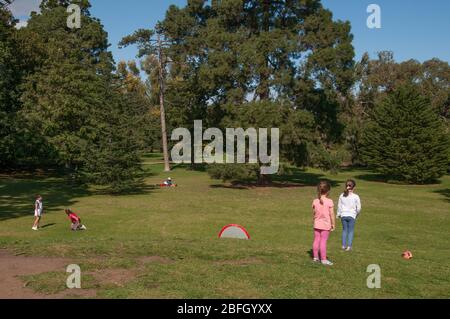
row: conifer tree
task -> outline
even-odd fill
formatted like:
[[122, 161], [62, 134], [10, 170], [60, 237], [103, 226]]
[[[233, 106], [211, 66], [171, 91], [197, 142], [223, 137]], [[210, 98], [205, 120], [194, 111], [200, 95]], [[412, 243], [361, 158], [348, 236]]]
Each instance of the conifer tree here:
[[421, 95], [417, 86], [407, 85], [399, 88], [392, 92], [375, 108], [370, 122], [363, 138], [363, 158], [370, 166], [391, 179], [411, 183], [424, 183], [431, 182], [441, 177], [446, 173], [449, 161], [448, 155], [449, 147], [449, 139], [443, 122], [434, 111], [429, 100]]
[[27, 77], [23, 87], [23, 113], [26, 119], [39, 134], [43, 136], [56, 152], [60, 164], [64, 165], [75, 178], [85, 176], [93, 183], [112, 187], [113, 190], [120, 190], [134, 180], [140, 169], [140, 163], [135, 136], [137, 132], [131, 107], [116, 84], [113, 72], [114, 66], [112, 55], [108, 50], [107, 34], [99, 21], [91, 16], [89, 11], [90, 3], [86, 0], [77, 1], [81, 8], [81, 29], [70, 29], [67, 25], [67, 6], [73, 1], [53, 0], [46, 0], [41, 3], [41, 13], [33, 15], [24, 31], [24, 37], [30, 40], [30, 47], [33, 52], [35, 69]]

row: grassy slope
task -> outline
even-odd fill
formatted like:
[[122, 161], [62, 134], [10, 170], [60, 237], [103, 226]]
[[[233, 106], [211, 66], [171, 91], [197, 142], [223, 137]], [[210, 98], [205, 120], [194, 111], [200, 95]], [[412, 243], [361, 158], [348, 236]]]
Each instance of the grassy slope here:
[[[85, 270], [109, 268], [136, 268], [137, 277], [123, 287], [89, 283], [98, 288], [99, 297], [146, 298], [160, 297], [201, 298], [371, 298], [450, 297], [450, 177], [444, 178], [441, 184], [429, 186], [412, 186], [390, 185], [370, 180], [370, 174], [360, 171], [348, 171], [335, 176], [327, 176], [335, 186], [331, 197], [337, 198], [345, 180], [350, 177], [356, 177], [364, 208], [362, 218], [358, 221], [354, 252], [350, 254], [339, 252], [341, 227], [332, 235], [329, 245], [329, 256], [336, 264], [332, 269], [312, 264], [309, 255], [312, 239], [311, 202], [315, 195], [315, 183], [324, 176], [318, 171], [299, 172], [291, 178], [291, 182], [301, 182], [305, 186], [293, 188], [234, 189], [222, 187], [221, 183], [212, 180], [204, 173], [176, 169], [171, 175], [180, 186], [176, 189], [148, 190], [139, 194], [115, 197], [90, 193], [84, 190], [73, 189], [58, 178], [0, 179], [0, 246], [12, 249], [19, 253], [50, 256], [72, 256]], [[38, 233], [31, 232], [33, 195], [41, 192], [48, 210], [42, 225], [51, 225]], [[253, 238], [249, 241], [218, 240], [217, 235], [221, 228], [230, 222], [245, 225]], [[80, 214], [90, 230], [81, 234], [68, 231], [68, 222], [62, 211], [68, 205]], [[366, 267], [371, 264], [380, 264], [382, 271], [382, 289], [372, 291], [366, 287]], [[37, 290], [47, 291], [61, 287], [61, 276], [45, 274], [36, 277], [33, 285]], [[174, 260], [171, 264], [151, 264], [138, 269], [136, 259], [141, 256], [161, 256]], [[401, 259], [399, 254], [406, 249], [411, 249], [416, 257], [410, 262]], [[148, 178], [147, 184], [159, 183], [166, 176], [156, 175]], [[97, 264], [88, 258], [107, 256], [107, 260]], [[157, 172], [163, 167], [159, 164], [146, 166]]]

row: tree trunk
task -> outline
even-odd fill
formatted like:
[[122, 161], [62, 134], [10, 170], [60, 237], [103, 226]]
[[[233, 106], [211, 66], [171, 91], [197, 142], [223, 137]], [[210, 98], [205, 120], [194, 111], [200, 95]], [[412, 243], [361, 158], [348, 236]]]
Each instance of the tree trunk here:
[[258, 166], [257, 177], [257, 185], [260, 186], [267, 186], [271, 184], [272, 182], [271, 176], [269, 175], [265, 175], [261, 174], [261, 169], [262, 165], [260, 162]]
[[160, 101], [161, 127], [162, 133], [162, 141], [164, 160], [164, 171], [169, 172], [171, 171], [169, 159], [168, 143], [167, 136], [166, 120], [164, 102], [164, 72], [162, 46], [160, 36], [158, 33], [158, 59], [159, 67]]

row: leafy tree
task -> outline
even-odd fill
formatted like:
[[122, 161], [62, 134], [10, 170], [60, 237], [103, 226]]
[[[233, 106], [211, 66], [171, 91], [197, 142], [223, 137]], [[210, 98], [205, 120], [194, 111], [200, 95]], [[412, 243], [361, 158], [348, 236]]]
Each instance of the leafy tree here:
[[376, 106], [373, 112], [371, 121], [363, 138], [363, 158], [373, 168], [392, 179], [412, 183], [427, 183], [443, 176], [446, 172], [449, 161], [449, 139], [442, 121], [433, 110], [428, 99], [420, 94], [418, 86], [405, 85], [400, 87], [389, 93], [382, 103]]
[[433, 110], [442, 117], [445, 118], [450, 129], [450, 66], [448, 62], [434, 58], [423, 63], [420, 82], [421, 92], [426, 95], [430, 99]]
[[450, 119], [449, 115], [450, 105], [450, 67], [448, 63], [435, 58], [421, 63], [415, 60], [410, 60], [400, 63], [395, 62], [393, 51], [378, 52], [377, 58], [372, 60], [367, 53], [363, 57], [357, 64], [355, 70], [356, 83], [354, 96], [343, 114], [343, 122], [346, 126], [344, 135], [346, 139], [347, 145], [352, 154], [352, 164], [364, 164], [361, 158], [361, 142], [362, 134], [373, 110], [377, 104], [381, 103], [386, 96], [400, 87], [409, 84], [417, 86], [421, 94], [430, 100], [433, 111], [447, 122], [447, 126], [450, 130]]
[[127, 63], [122, 61], [118, 63], [117, 72], [117, 77], [116, 81], [119, 91], [124, 97], [123, 101], [128, 107], [127, 114], [133, 118], [133, 122], [138, 136], [140, 150], [152, 151], [161, 149], [160, 107], [153, 104], [147, 86], [142, 80], [140, 76], [140, 71], [134, 60]]
[[448, 119], [450, 106], [450, 66], [448, 62], [442, 61], [436, 58], [421, 63], [415, 60], [409, 60], [401, 63], [397, 63], [394, 58], [394, 53], [389, 51], [383, 51], [378, 53], [377, 59], [371, 60], [366, 52], [361, 61], [357, 65], [357, 84], [359, 92], [358, 99], [368, 113], [378, 101], [383, 99], [385, 95], [406, 84], [413, 84], [417, 85], [421, 93], [430, 99], [432, 107], [438, 115]]
[[0, 10], [0, 165], [5, 165], [13, 160], [14, 144], [15, 144], [14, 135], [14, 123], [13, 110], [17, 107], [18, 99], [16, 95], [17, 85], [19, 81], [16, 76], [17, 72], [14, 61], [15, 54], [14, 33], [14, 28], [15, 22], [10, 12], [2, 7]]
[[10, 113], [18, 108], [18, 94], [17, 83], [20, 83], [20, 76], [19, 63], [17, 60], [17, 50], [18, 46], [17, 42], [15, 26], [16, 22], [9, 11], [4, 8], [0, 8], [0, 106], [2, 107], [1, 111]]
[[[287, 104], [282, 102], [261, 101], [257, 102], [252, 102], [239, 105], [226, 105], [224, 112], [226, 114], [222, 122], [221, 127], [226, 128], [244, 128], [242, 129], [254, 128], [258, 131], [261, 128], [280, 128], [280, 161], [285, 164], [294, 164], [298, 166], [306, 165], [309, 160], [307, 156], [309, 147], [314, 141], [314, 120], [312, 116], [309, 112], [302, 110], [294, 110]], [[270, 176], [261, 175], [261, 169], [262, 163], [256, 164], [213, 165], [209, 170], [211, 177], [228, 181], [256, 181], [261, 184], [266, 183], [270, 181]], [[267, 141], [270, 142], [270, 136]], [[258, 150], [260, 146], [258, 141]]]
[[[326, 151], [333, 149], [335, 143], [339, 143], [343, 130], [339, 115], [342, 111], [342, 105], [347, 103], [349, 92], [354, 80], [353, 65], [354, 52], [349, 22], [333, 21], [332, 13], [323, 8], [319, 0], [302, 2], [297, 1], [238, 0], [216, 1], [190, 0], [183, 9], [172, 5], [160, 25], [169, 44], [166, 54], [171, 61], [166, 98], [170, 106], [169, 119], [191, 129], [194, 119], [202, 119], [210, 126], [221, 127], [223, 117], [227, 115], [226, 104], [233, 107], [248, 106], [249, 102], [284, 102], [285, 106], [294, 110], [303, 110], [312, 114], [315, 121], [314, 141]], [[317, 148], [311, 147], [296, 151], [312, 151]], [[293, 143], [291, 151], [297, 147]], [[311, 154], [303, 154], [308, 159]]]
[[25, 77], [33, 67], [29, 60], [24, 48], [24, 42], [21, 36], [21, 32], [15, 28], [15, 21], [10, 12], [3, 6], [0, 10], [0, 168], [11, 168], [21, 166], [28, 166], [35, 165], [39, 163], [44, 164], [51, 163], [54, 158], [51, 147], [47, 144], [43, 138], [29, 127], [28, 123], [21, 114], [22, 105], [20, 98], [22, 93], [21, 86]]
[[[125, 185], [134, 180], [139, 169], [138, 150], [134, 140], [137, 130], [123, 129], [134, 127], [133, 111], [127, 109], [132, 107], [119, 89], [112, 72], [114, 68], [112, 56], [108, 49], [107, 34], [98, 20], [89, 15], [89, 1], [81, 0], [77, 2], [82, 7], [82, 28], [69, 30], [66, 23], [67, 17], [66, 7], [71, 1], [46, 0], [41, 3], [41, 14], [34, 14], [23, 32], [25, 38], [30, 39], [29, 46], [35, 55], [30, 54], [34, 60], [35, 69], [27, 77], [23, 86], [24, 92], [22, 98], [24, 108], [22, 113], [33, 129], [43, 136], [56, 152], [59, 162], [71, 170], [74, 176], [88, 176], [91, 182], [102, 185], [109, 184], [115, 189], [120, 189], [119, 184]], [[118, 160], [111, 165], [114, 158]]]
[[24, 114], [26, 118], [39, 133], [47, 138], [48, 142], [57, 150], [59, 159], [67, 168], [76, 169], [80, 167], [87, 156], [86, 149], [90, 137], [95, 134], [96, 118], [92, 116], [92, 110], [100, 108], [107, 104], [106, 95], [113, 66], [111, 57], [107, 51], [107, 43], [106, 34], [99, 23], [87, 15], [87, 8], [83, 8], [82, 29], [69, 30], [66, 25], [67, 14], [64, 6], [58, 1], [44, 1], [41, 5], [42, 13], [33, 15], [24, 31], [24, 35], [32, 40], [31, 49], [37, 52], [34, 63], [39, 66], [34, 72], [27, 77], [22, 98], [24, 105]]

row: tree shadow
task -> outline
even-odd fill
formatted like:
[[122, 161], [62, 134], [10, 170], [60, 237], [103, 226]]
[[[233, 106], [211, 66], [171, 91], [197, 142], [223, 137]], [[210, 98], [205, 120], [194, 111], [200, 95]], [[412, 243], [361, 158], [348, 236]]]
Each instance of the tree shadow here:
[[163, 154], [161, 153], [147, 153], [142, 156], [143, 159], [151, 159], [164, 160]]
[[394, 185], [438, 185], [442, 184], [442, 180], [431, 180], [424, 183], [409, 183], [406, 181], [400, 179], [393, 176], [384, 175], [375, 173], [371, 173], [373, 174], [363, 174], [356, 176], [356, 178], [362, 180], [372, 182], [382, 183]]
[[32, 217], [34, 213], [34, 203], [37, 194], [43, 196], [44, 212], [48, 212], [63, 207], [69, 207], [73, 205], [77, 202], [76, 198], [88, 196], [91, 194], [85, 186], [72, 184], [66, 179], [52, 173], [47, 176], [29, 174], [25, 175], [15, 175], [11, 177], [0, 176], [0, 221], [28, 216]]
[[312, 173], [308, 172], [305, 170], [297, 168], [292, 168], [294, 169], [290, 169], [290, 173], [278, 176], [274, 176], [272, 180], [274, 184], [278, 184], [287, 187], [307, 187], [316, 186], [322, 181], [328, 181], [332, 187], [338, 187], [343, 181], [332, 179], [326, 178], [324, 174]]
[[247, 190], [251, 188], [251, 186], [247, 185], [243, 185], [233, 184], [233, 183], [229, 185], [223, 184], [218, 184], [210, 185], [210, 188], [217, 189], [232, 189], [243, 190]]
[[448, 188], [446, 189], [444, 189], [435, 191], [433, 192], [441, 195], [444, 196], [446, 201], [450, 202], [450, 189]]
[[393, 179], [392, 178], [388, 176], [380, 174], [373, 173], [371, 174], [361, 174], [354, 177], [357, 179], [358, 179], [370, 182], [386, 183], [390, 182], [388, 181]]
[[207, 170], [208, 165], [206, 164], [172, 164], [172, 170], [176, 170], [181, 169], [189, 171], [200, 172], [206, 172]]
[[[43, 196], [44, 213], [55, 211], [57, 209], [61, 209], [73, 207], [78, 201], [81, 198], [94, 195], [113, 195], [117, 196], [132, 195], [140, 195], [147, 194], [156, 188], [151, 185], [146, 185], [142, 182], [137, 183], [127, 190], [114, 194], [105, 189], [89, 189], [87, 185], [74, 183], [68, 179], [65, 173], [56, 171], [14, 172], [8, 172], [8, 174], [0, 174], [0, 222], [6, 220], [28, 216], [33, 217], [34, 213], [34, 203], [37, 195]], [[54, 226], [50, 224], [48, 227]]]
[[142, 183], [137, 183], [131, 187], [118, 191], [114, 191], [107, 188], [105, 189], [99, 189], [94, 192], [91, 192], [91, 194], [108, 196], [133, 196], [149, 194], [152, 191], [157, 189], [159, 188], [155, 185], [149, 185]]
[[139, 172], [137, 177], [140, 181], [140, 182], [147, 178], [156, 176], [157, 174], [153, 168], [149, 165], [144, 165], [146, 164], [142, 165], [141, 171]]
[[255, 182], [233, 182], [226, 184], [217, 184], [209, 186], [212, 188], [237, 189], [243, 190], [247, 189], [256, 188], [294, 188], [311, 187], [316, 186], [322, 181], [328, 181], [333, 188], [341, 185], [345, 181], [333, 180], [324, 177], [326, 175], [307, 172], [304, 170], [297, 168], [290, 169], [290, 174], [276, 175], [272, 177], [270, 182], [265, 184], [259, 184]]

